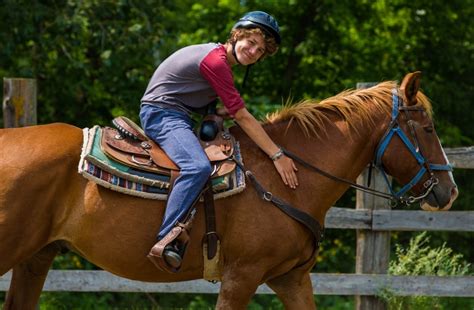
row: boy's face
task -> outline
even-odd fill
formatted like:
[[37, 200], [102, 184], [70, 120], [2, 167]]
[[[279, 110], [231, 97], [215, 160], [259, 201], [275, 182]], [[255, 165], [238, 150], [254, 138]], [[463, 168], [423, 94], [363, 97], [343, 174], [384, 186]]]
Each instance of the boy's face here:
[[236, 42], [235, 47], [235, 51], [237, 55], [239, 62], [243, 65], [248, 65], [256, 63], [264, 54], [266, 49], [265, 45], [265, 41], [262, 35], [254, 33], [248, 36], [241, 39]]

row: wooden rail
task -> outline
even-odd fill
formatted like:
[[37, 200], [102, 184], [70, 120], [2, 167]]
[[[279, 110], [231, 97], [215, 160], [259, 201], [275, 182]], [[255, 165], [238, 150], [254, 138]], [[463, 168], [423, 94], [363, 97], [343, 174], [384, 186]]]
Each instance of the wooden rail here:
[[[400, 276], [378, 275], [346, 274], [317, 274], [310, 274], [313, 285], [313, 293], [320, 295], [376, 295], [384, 291], [388, 291], [395, 295], [404, 296], [422, 295], [427, 296], [445, 296], [468, 297], [474, 296], [474, 284], [473, 277], [457, 276], [438, 277], [434, 276]], [[82, 292], [148, 292], [173, 293], [218, 294], [220, 287], [220, 283], [215, 284], [202, 280], [197, 280], [169, 283], [149, 283], [124, 279], [104, 271], [64, 270], [50, 270], [43, 291]], [[7, 291], [11, 275], [10, 272], [0, 278], [0, 291]], [[262, 285], [257, 289], [257, 294], [275, 294], [267, 285]]]
[[469, 147], [451, 148], [445, 148], [445, 152], [451, 164], [456, 168], [470, 169], [474, 169], [474, 145]]
[[332, 207], [328, 212], [326, 217], [325, 224], [325, 228], [350, 229], [365, 229], [375, 231], [443, 231], [474, 232], [474, 212], [470, 211], [441, 211], [437, 212], [417, 211], [389, 210], [358, 210], [343, 208]]

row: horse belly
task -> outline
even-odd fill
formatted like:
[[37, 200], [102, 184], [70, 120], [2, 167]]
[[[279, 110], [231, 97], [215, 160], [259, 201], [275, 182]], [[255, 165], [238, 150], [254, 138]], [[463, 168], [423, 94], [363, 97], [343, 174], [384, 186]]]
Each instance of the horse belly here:
[[123, 277], [136, 280], [154, 282], [168, 282], [200, 278], [202, 274], [202, 254], [200, 238], [204, 233], [200, 227], [204, 227], [203, 217], [198, 215], [195, 220], [195, 225], [192, 231], [192, 238], [185, 257], [182, 270], [177, 274], [171, 274], [159, 271], [146, 257], [149, 251], [156, 241], [156, 237], [161, 223], [165, 205], [163, 201], [138, 198], [115, 192], [99, 186], [89, 181], [84, 190], [84, 204], [75, 210], [69, 219], [72, 224], [68, 226], [64, 235], [71, 248], [89, 261], [110, 272]]

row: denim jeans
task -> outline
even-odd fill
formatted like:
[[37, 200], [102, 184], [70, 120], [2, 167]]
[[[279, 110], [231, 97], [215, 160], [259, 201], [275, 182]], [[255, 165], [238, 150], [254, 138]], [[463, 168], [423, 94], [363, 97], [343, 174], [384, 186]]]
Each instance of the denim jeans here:
[[175, 225], [177, 221], [183, 221], [185, 216], [205, 185], [211, 173], [211, 165], [196, 136], [193, 130], [192, 121], [188, 114], [183, 112], [150, 105], [142, 105], [140, 116], [142, 126], [147, 136], [154, 140], [167, 154], [180, 169], [180, 175], [177, 177], [172, 190], [169, 195], [165, 213], [157, 239], [160, 240], [169, 233]]

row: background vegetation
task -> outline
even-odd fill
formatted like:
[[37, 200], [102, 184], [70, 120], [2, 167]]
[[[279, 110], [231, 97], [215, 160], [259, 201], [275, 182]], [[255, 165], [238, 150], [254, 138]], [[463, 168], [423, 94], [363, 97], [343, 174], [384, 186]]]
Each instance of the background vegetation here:
[[[88, 128], [95, 124], [109, 124], [113, 116], [124, 115], [137, 120], [139, 101], [156, 66], [175, 50], [186, 45], [211, 41], [224, 42], [233, 23], [244, 13], [251, 10], [265, 10], [274, 15], [280, 23], [283, 40], [279, 53], [252, 68], [250, 82], [242, 92], [251, 111], [260, 117], [277, 108], [289, 98], [298, 101], [309, 97], [322, 99], [348, 88], [354, 88], [357, 82], [372, 82], [401, 79], [408, 71], [423, 71], [422, 89], [433, 101], [438, 133], [445, 147], [474, 146], [474, 110], [471, 105], [474, 83], [473, 0], [338, 0], [273, 0], [200, 0], [103, 0], [49, 0], [3, 0], [0, 5], [0, 77], [30, 77], [38, 80], [38, 119], [40, 123], [65, 122]], [[105, 305], [115, 307], [135, 305], [142, 308], [146, 305], [197, 308], [214, 303], [215, 296], [140, 294], [62, 294], [43, 294], [42, 308], [78, 308]], [[317, 272], [354, 272], [355, 231], [329, 230], [316, 266]], [[473, 262], [472, 233], [431, 233], [433, 246], [441, 246], [445, 241], [469, 262]], [[458, 210], [472, 210], [474, 203], [472, 171], [456, 170], [455, 175], [461, 194], [454, 208]], [[317, 296], [322, 309], [351, 309], [353, 299]], [[55, 268], [95, 268], [73, 255], [66, 255], [55, 261]], [[280, 307], [272, 297], [260, 296], [254, 299], [252, 308]], [[392, 243], [406, 244], [413, 234], [409, 233], [394, 233]], [[346, 207], [353, 205], [353, 193], [347, 193], [337, 205]], [[244, 69], [236, 68], [234, 72], [237, 84], [241, 85]]]
[[[453, 253], [452, 249], [443, 244], [439, 247], [434, 248], [429, 246], [429, 237], [425, 231], [410, 239], [409, 245], [405, 248], [399, 245], [396, 246], [396, 258], [390, 262], [389, 273], [395, 275], [423, 275], [452, 276], [469, 275], [469, 266], [463, 259], [462, 255]], [[421, 296], [415, 296], [405, 297], [395, 296], [388, 290], [381, 294], [388, 304], [390, 310], [419, 309], [470, 309], [474, 304], [467, 299], [463, 300], [458, 298], [445, 298]]]

